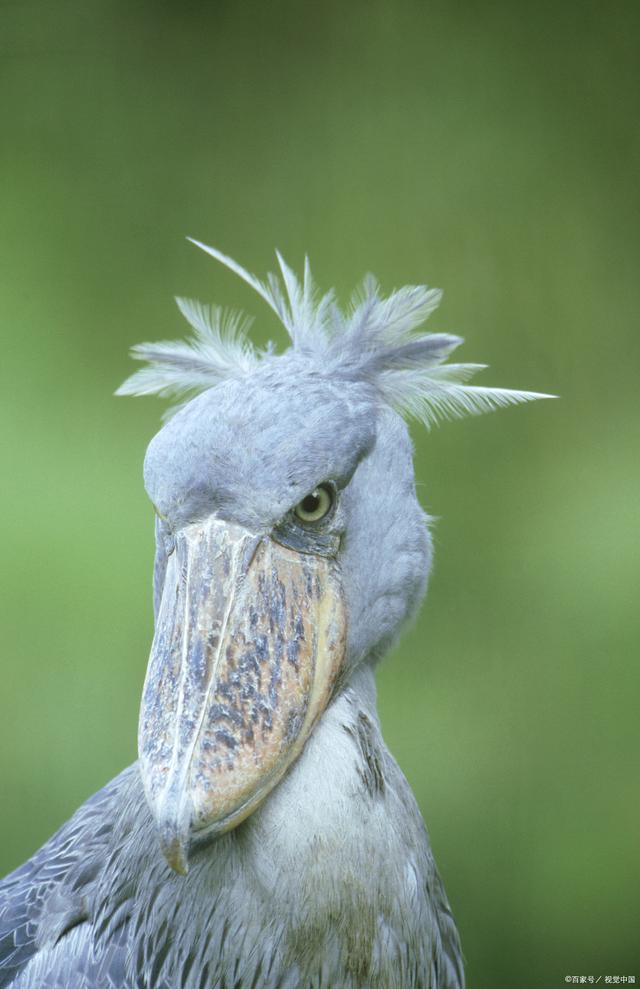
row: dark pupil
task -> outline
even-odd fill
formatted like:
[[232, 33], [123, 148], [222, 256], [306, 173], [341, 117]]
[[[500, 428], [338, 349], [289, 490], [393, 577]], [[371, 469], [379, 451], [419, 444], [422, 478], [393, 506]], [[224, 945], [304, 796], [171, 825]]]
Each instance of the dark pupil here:
[[312, 514], [316, 512], [320, 504], [320, 498], [315, 494], [309, 494], [302, 500], [301, 506], [303, 511], [308, 514]]

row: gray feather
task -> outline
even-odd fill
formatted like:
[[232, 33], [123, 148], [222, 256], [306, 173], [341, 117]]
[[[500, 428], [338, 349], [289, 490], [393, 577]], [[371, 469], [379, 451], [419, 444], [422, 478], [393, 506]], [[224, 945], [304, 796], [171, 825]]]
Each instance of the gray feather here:
[[[479, 414], [493, 409], [552, 396], [533, 392], [466, 385], [469, 369], [480, 365], [453, 365], [461, 373], [432, 373], [463, 340], [448, 334], [413, 335], [439, 304], [442, 291], [424, 286], [405, 286], [383, 299], [374, 276], [368, 274], [352, 297], [350, 309], [344, 314], [336, 305], [332, 291], [318, 298], [306, 257], [302, 283], [278, 251], [276, 253], [282, 280], [270, 273], [265, 283], [218, 250], [188, 238], [248, 283], [278, 315], [296, 350], [332, 376], [371, 385], [381, 401], [404, 415], [417, 418], [428, 427], [441, 420]], [[133, 348], [132, 357], [147, 362], [148, 366], [130, 377], [115, 393], [121, 395], [192, 395], [251, 370], [260, 360], [269, 361], [271, 352], [258, 356], [246, 339], [247, 324], [237, 316], [226, 316], [217, 308], [208, 309], [195, 301], [177, 300], [181, 310], [195, 331], [195, 337], [187, 342], [144, 343]]]

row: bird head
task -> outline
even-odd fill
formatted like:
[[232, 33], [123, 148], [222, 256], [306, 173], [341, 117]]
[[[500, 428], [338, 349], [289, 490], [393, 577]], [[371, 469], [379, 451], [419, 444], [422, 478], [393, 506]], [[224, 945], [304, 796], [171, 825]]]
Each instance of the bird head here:
[[461, 339], [447, 334], [415, 333], [440, 300], [439, 291], [412, 285], [383, 298], [370, 275], [343, 313], [330, 293], [318, 296], [307, 264], [300, 282], [278, 254], [281, 276], [260, 281], [217, 250], [197, 244], [248, 282], [278, 314], [293, 344], [285, 353], [256, 352], [247, 339], [247, 324], [238, 317], [182, 298], [177, 303], [195, 332], [190, 341], [137, 345], [132, 355], [148, 364], [125, 382], [118, 394], [187, 396], [149, 445], [145, 460], [145, 486], [156, 511], [155, 631], [142, 698], [139, 727], [140, 770], [164, 855], [176, 872], [187, 872], [189, 847], [239, 824], [266, 798], [301, 752], [323, 711], [361, 663], [377, 660], [422, 598], [430, 565], [430, 540], [425, 517], [415, 495], [410, 441], [403, 416], [413, 415], [425, 423], [542, 397], [536, 393], [477, 387], [466, 383], [480, 365], [444, 363]]

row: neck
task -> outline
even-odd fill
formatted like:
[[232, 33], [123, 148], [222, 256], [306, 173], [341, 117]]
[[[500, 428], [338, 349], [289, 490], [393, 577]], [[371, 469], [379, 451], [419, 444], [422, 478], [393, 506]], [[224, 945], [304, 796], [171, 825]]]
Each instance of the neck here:
[[293, 876], [307, 875], [310, 882], [329, 888], [340, 885], [346, 859], [360, 856], [369, 844], [363, 833], [370, 809], [377, 812], [377, 798], [384, 793], [385, 774], [393, 763], [381, 737], [377, 715], [374, 673], [368, 665], [362, 665], [346, 687], [335, 699], [316, 726], [300, 758], [258, 811], [247, 821], [241, 832], [241, 843], [249, 846], [250, 858], [263, 874], [262, 879], [274, 897], [295, 887]]
[[309, 803], [313, 809], [325, 800], [329, 806], [323, 807], [323, 816], [330, 812], [330, 803], [343, 784], [347, 788], [357, 772], [354, 768], [354, 741], [357, 744], [362, 725], [366, 725], [378, 746], [383, 746], [376, 707], [376, 689], [373, 669], [367, 664], [361, 664], [350, 679], [347, 685], [328, 707], [314, 729], [300, 757], [282, 782], [273, 792], [263, 807], [263, 813], [268, 817], [275, 813], [288, 812], [290, 808]]

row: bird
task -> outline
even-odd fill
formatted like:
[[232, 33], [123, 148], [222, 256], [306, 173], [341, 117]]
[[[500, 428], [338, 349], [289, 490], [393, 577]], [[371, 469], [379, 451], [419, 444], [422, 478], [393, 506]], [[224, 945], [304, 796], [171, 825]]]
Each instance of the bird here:
[[416, 799], [382, 737], [376, 706], [375, 670], [424, 597], [433, 554], [429, 519], [417, 500], [408, 420], [426, 425], [543, 397], [541, 393], [477, 386], [468, 381], [484, 365], [446, 362], [462, 338], [421, 329], [442, 295], [428, 286], [406, 286], [385, 296], [374, 277], [368, 274], [345, 307], [315, 285], [307, 259], [299, 277], [277, 251], [279, 274], [260, 279], [217, 249], [192, 241], [249, 285], [275, 313], [288, 335], [287, 350], [252, 345], [246, 316], [180, 297], [177, 304], [192, 329], [189, 339], [136, 345], [131, 355], [145, 363], [116, 392], [121, 395], [155, 395], [174, 400], [145, 454], [144, 483], [155, 513], [154, 632], [140, 706], [137, 761], [85, 802], [41, 849], [0, 883], [0, 989], [465, 989], [461, 943]]

